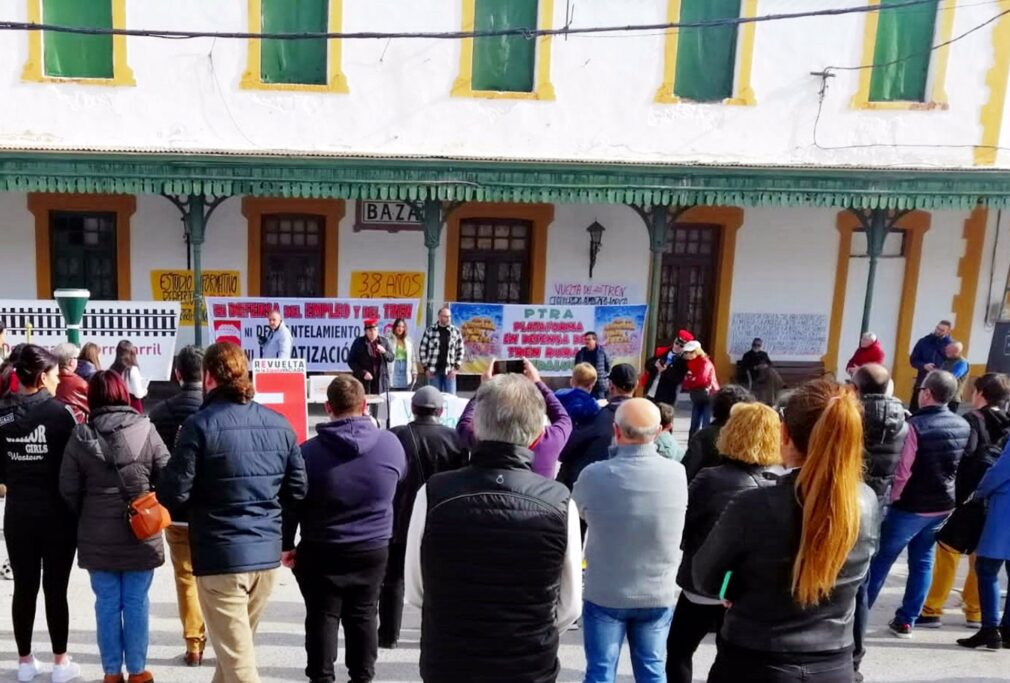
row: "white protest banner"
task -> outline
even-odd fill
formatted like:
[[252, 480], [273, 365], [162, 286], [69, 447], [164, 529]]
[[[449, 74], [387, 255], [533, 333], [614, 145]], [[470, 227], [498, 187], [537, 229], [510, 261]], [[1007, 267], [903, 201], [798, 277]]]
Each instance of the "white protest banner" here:
[[393, 321], [400, 317], [406, 321], [409, 335], [416, 344], [420, 341], [416, 324], [419, 301], [406, 299], [311, 299], [252, 297], [236, 298], [207, 298], [207, 307], [209, 324], [213, 341], [229, 341], [242, 347], [251, 360], [262, 356], [260, 340], [266, 333], [268, 315], [273, 309], [280, 311], [293, 339], [293, 357], [304, 359], [309, 372], [348, 371], [347, 359], [351, 344], [355, 339], [363, 334], [363, 321], [370, 318], [378, 319], [379, 333], [384, 336], [391, 334]]
[[[406, 425], [414, 419], [411, 404], [413, 392], [389, 392], [390, 423], [391, 427]], [[469, 400], [450, 394], [443, 394], [443, 410], [441, 415], [438, 419], [443, 426], [455, 428]], [[385, 426], [386, 414], [385, 395], [382, 395], [379, 403], [378, 418], [381, 425]]]
[[627, 282], [607, 281], [554, 280], [547, 287], [547, 304], [557, 306], [572, 306], [587, 305], [591, 306], [614, 305], [625, 305], [637, 303], [644, 300], [641, 287]]
[[[116, 345], [122, 340], [128, 340], [136, 346], [139, 366], [144, 378], [150, 380], [169, 380], [175, 351], [180, 308], [179, 302], [132, 301], [106, 301], [96, 300], [87, 302], [81, 330], [82, 343], [93, 342], [99, 346], [102, 368], [108, 368], [114, 362]], [[65, 325], [57, 303], [51, 300], [0, 300], [0, 319], [7, 328], [7, 347], [27, 342], [27, 329], [31, 325], [31, 342], [50, 349], [68, 340]]]

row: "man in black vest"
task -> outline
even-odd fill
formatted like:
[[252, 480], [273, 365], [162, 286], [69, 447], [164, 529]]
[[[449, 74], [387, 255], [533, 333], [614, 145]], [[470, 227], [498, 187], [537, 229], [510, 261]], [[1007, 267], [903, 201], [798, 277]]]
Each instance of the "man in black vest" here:
[[[877, 495], [881, 512], [887, 504], [895, 474], [909, 430], [906, 420], [907, 414], [902, 401], [890, 395], [890, 373], [883, 365], [871, 363], [860, 366], [853, 375], [852, 381], [858, 393], [864, 409], [863, 423], [864, 435], [864, 479]], [[869, 606], [867, 593], [869, 576], [860, 586], [856, 599], [856, 610], [854, 622], [854, 644], [853, 657], [857, 680], [861, 680], [858, 673], [859, 667], [865, 654], [864, 639], [868, 621]]]
[[485, 381], [476, 394], [474, 428], [477, 441], [468, 467], [435, 475], [418, 491], [408, 532], [406, 556], [406, 591], [408, 601], [422, 609], [420, 675], [425, 682], [464, 681], [471, 683], [554, 683], [560, 671], [558, 652], [560, 633], [573, 624], [581, 612], [581, 553], [578, 514], [566, 486], [530, 472], [531, 450], [544, 433], [545, 402], [537, 386], [523, 375], [506, 374]]
[[398, 486], [394, 503], [394, 524], [385, 576], [380, 594], [379, 611], [380, 622], [378, 630], [379, 648], [396, 649], [401, 629], [404, 592], [404, 562], [408, 528], [417, 492], [431, 476], [440, 472], [458, 469], [467, 465], [469, 453], [455, 429], [445, 426], [441, 422], [445, 399], [436, 387], [429, 385], [421, 388], [412, 395], [411, 404], [414, 420], [409, 424], [395, 427], [390, 431], [398, 437], [406, 455], [406, 474]]
[[935, 370], [927, 375], [919, 391], [919, 410], [909, 421], [910, 427], [897, 468], [890, 495], [891, 506], [882, 524], [879, 549], [871, 564], [868, 595], [871, 608], [883, 586], [891, 567], [903, 549], [907, 546], [909, 573], [903, 601], [889, 627], [896, 637], [908, 638], [925, 602], [930, 585], [935, 553], [935, 531], [955, 506], [955, 480], [958, 464], [963, 455], [969, 439], [970, 427], [964, 419], [951, 412], [947, 406], [957, 392], [957, 380], [947, 371]]

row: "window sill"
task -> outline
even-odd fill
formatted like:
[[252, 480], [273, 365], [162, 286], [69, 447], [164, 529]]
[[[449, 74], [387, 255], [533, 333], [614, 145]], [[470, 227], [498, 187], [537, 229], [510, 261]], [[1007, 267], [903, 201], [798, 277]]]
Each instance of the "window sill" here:
[[556, 96], [552, 83], [541, 83], [531, 92], [493, 91], [473, 90], [470, 80], [461, 78], [456, 80], [450, 93], [452, 97], [476, 98], [485, 99], [554, 101]]
[[43, 73], [39, 64], [30, 61], [24, 68], [22, 75], [22, 81], [27, 82], [84, 85], [114, 87], [131, 87], [137, 84], [131, 68], [117, 69], [115, 75], [111, 78], [66, 77], [50, 76]]
[[901, 111], [934, 111], [938, 110], [945, 111], [949, 109], [949, 104], [946, 100], [924, 102], [912, 101], [870, 101], [863, 97], [858, 96], [853, 98], [851, 105], [851, 109], [864, 110]]
[[264, 83], [258, 77], [246, 71], [239, 82], [240, 89], [251, 90], [294, 92], [330, 93], [339, 94], [349, 94], [349, 88], [346, 78], [341, 74], [331, 77], [330, 83], [324, 84], [275, 83]]
[[749, 90], [739, 93], [734, 97], [716, 101], [698, 101], [685, 99], [675, 95], [668, 89], [664, 87], [657, 91], [654, 101], [657, 104], [685, 104], [704, 105], [727, 106], [754, 106], [757, 104], [754, 92]]

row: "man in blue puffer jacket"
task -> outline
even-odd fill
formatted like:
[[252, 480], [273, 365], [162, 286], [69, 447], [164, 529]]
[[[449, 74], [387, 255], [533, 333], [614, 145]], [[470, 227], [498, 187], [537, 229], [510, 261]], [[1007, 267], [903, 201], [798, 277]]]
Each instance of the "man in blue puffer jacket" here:
[[208, 393], [201, 409], [183, 423], [172, 457], [157, 486], [158, 499], [176, 516], [188, 512], [193, 566], [200, 603], [218, 660], [214, 681], [225, 683], [258, 683], [253, 638], [261, 615], [271, 594], [282, 551], [282, 505], [289, 506], [304, 498], [307, 491], [305, 467], [293, 430], [283, 416], [251, 401], [254, 394], [244, 353], [236, 344], [217, 343], [207, 349], [204, 360], [203, 383]]

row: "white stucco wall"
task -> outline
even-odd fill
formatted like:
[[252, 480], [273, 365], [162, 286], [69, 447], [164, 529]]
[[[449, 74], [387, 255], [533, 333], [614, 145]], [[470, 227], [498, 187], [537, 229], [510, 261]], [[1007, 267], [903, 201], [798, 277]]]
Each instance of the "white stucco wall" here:
[[23, 193], [0, 193], [0, 274], [0, 297], [18, 299], [35, 299], [37, 292], [34, 218], [27, 208], [27, 196]]
[[1010, 268], [1010, 215], [1006, 212], [991, 211], [988, 218], [987, 231], [979, 273], [978, 293], [976, 297], [971, 342], [968, 358], [972, 364], [982, 364], [987, 361], [993, 334], [993, 325], [999, 314], [998, 308], [1007, 283], [1007, 275]]
[[[745, 211], [743, 226], [738, 230], [730, 313], [804, 313], [830, 316], [838, 245], [838, 233], [835, 228], [836, 212], [823, 209], [794, 209], [752, 208]], [[778, 360], [810, 359], [777, 355]]]
[[[877, 335], [885, 352], [885, 365], [893, 371], [896, 356], [895, 349], [898, 315], [900, 310], [905, 268], [905, 258], [879, 259], [875, 282], [869, 329]], [[846, 298], [839, 344], [837, 367], [841, 378], [847, 363], [855, 351], [859, 343], [869, 264], [867, 258], [851, 258], [848, 272]]]
[[[555, 281], [628, 284], [638, 295], [632, 303], [642, 303], [647, 296], [650, 261], [649, 241], [647, 229], [640, 216], [629, 207], [609, 205], [556, 205], [554, 221], [548, 232], [547, 271], [546, 275], [547, 297], [551, 295], [550, 284]], [[589, 278], [589, 235], [586, 228], [595, 221], [605, 227], [592, 279]]]
[[948, 319], [954, 323], [953, 337], [958, 337], [958, 322], [954, 317], [952, 307], [954, 295], [960, 290], [961, 282], [957, 274], [958, 262], [966, 250], [963, 236], [964, 222], [969, 214], [965, 212], [934, 212], [931, 216], [931, 226], [924, 236], [915, 311], [909, 349], [895, 349], [895, 355], [907, 357], [917, 340], [934, 329], [939, 320]]
[[[219, 39], [167, 40], [128, 38], [128, 59], [138, 85], [118, 88], [22, 82], [21, 75], [29, 47], [26, 33], [8, 33], [0, 44], [0, 100], [6, 104], [0, 123], [0, 147], [263, 151], [624, 161], [897, 166], [972, 166], [972, 146], [980, 143], [979, 111], [989, 94], [984, 80], [992, 59], [991, 24], [953, 45], [945, 91], [950, 106], [926, 111], [869, 111], [850, 108], [860, 72], [836, 70], [824, 99], [817, 147], [812, 132], [818, 111], [820, 79], [810, 74], [831, 67], [853, 67], [862, 62], [864, 13], [757, 24], [752, 80], [757, 106], [658, 104], [653, 100], [662, 80], [665, 40], [662, 34], [554, 37], [551, 76], [557, 99], [548, 102], [454, 98], [449, 95], [459, 67], [460, 42], [452, 40], [344, 40], [342, 59], [350, 94], [242, 91], [238, 84], [246, 65], [247, 41]], [[344, 31], [456, 31], [461, 27], [461, 0], [420, 0], [409, 2], [344, 2]], [[132, 28], [246, 31], [246, 3], [184, 0], [168, 3], [127, 0], [127, 25]], [[626, 0], [622, 2], [573, 2], [575, 27], [666, 22], [668, 0]], [[953, 34], [958, 36], [993, 16], [999, 9], [990, 3], [958, 3]], [[758, 15], [811, 10], [809, 0], [758, 0]], [[0, 18], [25, 22], [27, 3], [11, 0], [0, 7]], [[554, 27], [564, 25], [567, 2], [554, 2]], [[816, 8], [852, 7], [850, 0], [820, 0]]]

